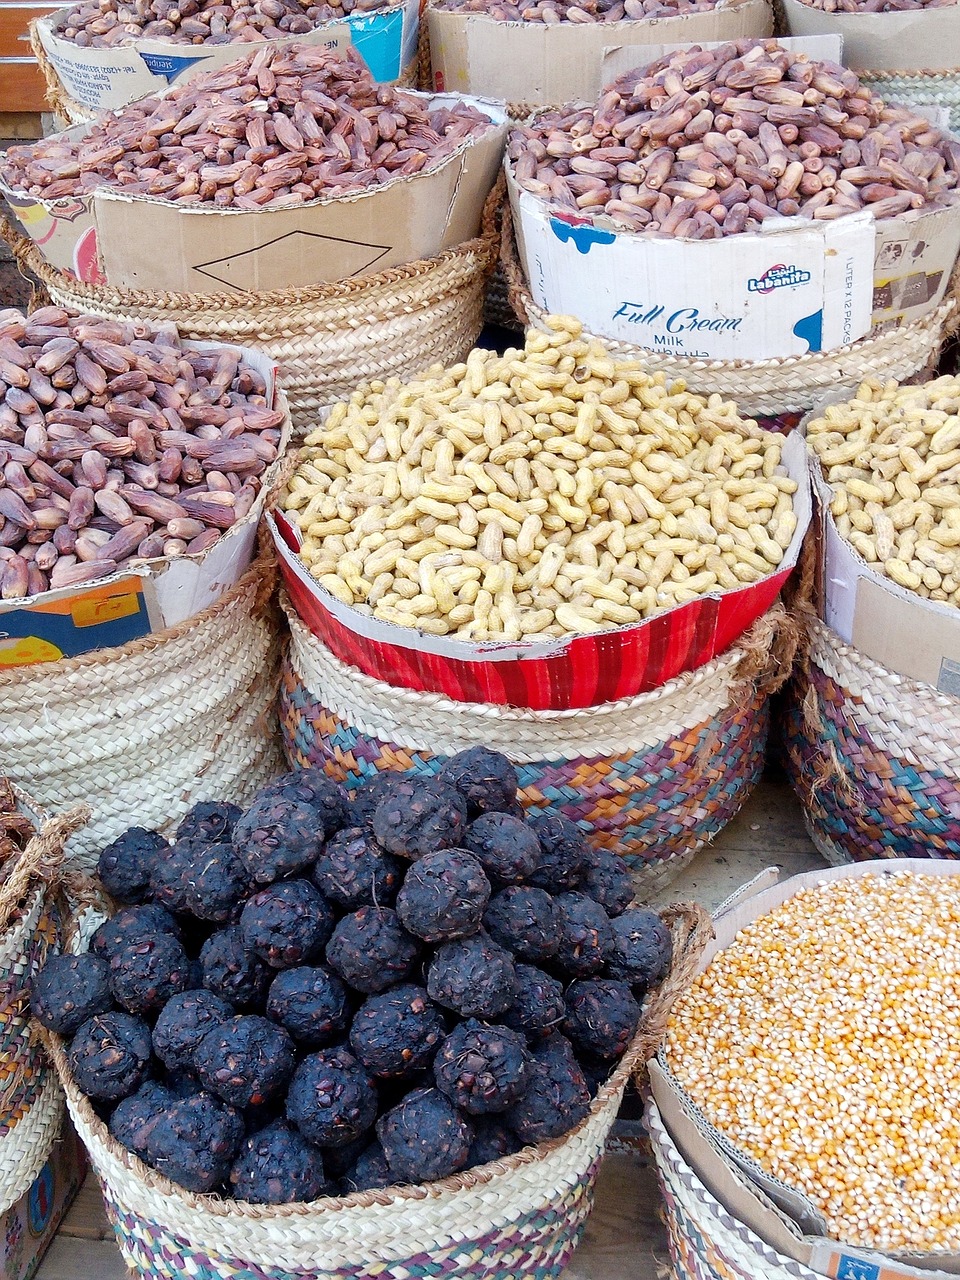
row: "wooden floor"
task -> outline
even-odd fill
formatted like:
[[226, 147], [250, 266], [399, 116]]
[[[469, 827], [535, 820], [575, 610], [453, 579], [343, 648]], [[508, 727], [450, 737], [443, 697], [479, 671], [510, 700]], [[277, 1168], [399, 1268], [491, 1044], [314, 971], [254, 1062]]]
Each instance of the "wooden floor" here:
[[[785, 877], [825, 865], [806, 836], [797, 802], [786, 783], [765, 780], [736, 819], [719, 837], [711, 848], [699, 854], [678, 877], [651, 898], [657, 905], [691, 897], [711, 909], [765, 866], [779, 866]], [[565, 1280], [660, 1280], [670, 1268], [661, 1218], [656, 1180], [651, 1167], [633, 1153], [608, 1155], [600, 1176], [596, 1205], [585, 1238], [566, 1273]], [[104, 1217], [96, 1180], [90, 1176], [37, 1273], [37, 1280], [130, 1280]]]

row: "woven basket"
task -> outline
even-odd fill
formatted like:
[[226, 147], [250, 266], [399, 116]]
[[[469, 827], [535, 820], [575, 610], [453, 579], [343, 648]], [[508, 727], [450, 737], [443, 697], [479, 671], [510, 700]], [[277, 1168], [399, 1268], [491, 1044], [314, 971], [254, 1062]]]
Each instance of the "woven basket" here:
[[815, 616], [808, 617], [809, 644], [791, 686], [785, 713], [785, 751], [788, 773], [804, 807], [805, 820], [815, 847], [833, 864], [884, 857], [960, 858], [960, 699], [889, 670], [846, 643]]
[[498, 705], [457, 702], [438, 694], [393, 687], [342, 663], [308, 629], [281, 595], [292, 635], [282, 674], [281, 723], [285, 749], [292, 766], [323, 766], [329, 774], [351, 788], [380, 771], [401, 768], [434, 775], [449, 756], [478, 742], [506, 753], [517, 765], [524, 805], [534, 813], [560, 813], [577, 823], [596, 845], [619, 852], [633, 871], [642, 873], [644, 890], [666, 883], [735, 815], [761, 775], [768, 724], [768, 694], [788, 676], [796, 646], [796, 628], [777, 604], [735, 646], [705, 665], [645, 694], [596, 707], [565, 711], [534, 711]]
[[[958, 311], [952, 286], [941, 305], [930, 313], [897, 329], [872, 333], [859, 341], [834, 351], [758, 361], [727, 361], [679, 358], [606, 338], [597, 339], [617, 355], [639, 360], [650, 373], [662, 372], [670, 379], [682, 379], [691, 391], [705, 395], [717, 393], [735, 401], [744, 416], [775, 416], [811, 408], [827, 394], [845, 388], [853, 390], [866, 378], [909, 380], [934, 369], [942, 346], [956, 326]], [[520, 264], [509, 206], [503, 214], [501, 260], [513, 308], [522, 323], [542, 326], [546, 314], [532, 299]]]
[[55, 809], [81, 801], [93, 805], [93, 820], [69, 842], [70, 857], [81, 867], [93, 866], [101, 848], [133, 824], [171, 832], [185, 812], [199, 800], [227, 798], [241, 804], [281, 769], [274, 713], [279, 651], [277, 617], [269, 601], [275, 581], [274, 565], [265, 552], [232, 588], [214, 604], [180, 624], [123, 645], [49, 663], [0, 671], [0, 731], [4, 770], [41, 803]]
[[83, 282], [48, 265], [39, 249], [6, 220], [0, 219], [0, 233], [10, 244], [21, 268], [35, 275], [50, 301], [75, 312], [155, 323], [174, 321], [184, 339], [228, 342], [256, 347], [266, 352], [279, 365], [279, 382], [288, 396], [295, 431], [302, 434], [316, 427], [318, 410], [350, 395], [360, 382], [396, 376], [406, 381], [438, 362], [449, 366], [464, 358], [480, 333], [486, 280], [497, 258], [499, 235], [493, 218], [499, 201], [499, 182], [487, 203], [480, 236], [428, 259], [309, 288], [240, 293], [185, 294], [127, 290]]
[[[46, 101], [59, 128], [68, 128], [78, 125], [92, 123], [105, 113], [78, 102], [68, 93], [38, 36], [35, 21], [30, 23], [29, 34], [31, 50], [44, 77]], [[418, 58], [415, 58], [394, 83], [397, 87], [416, 88], [419, 80]], [[248, 44], [238, 44], [238, 59], [250, 50]]]
[[946, 70], [935, 70], [900, 71], [860, 70], [857, 74], [862, 82], [889, 101], [901, 102], [913, 106], [929, 106], [945, 108], [948, 114], [949, 128], [953, 131], [960, 129], [960, 68]]
[[[660, 1183], [671, 1258], [675, 1280], [821, 1280], [820, 1276], [802, 1264], [780, 1254], [726, 1210], [705, 1187], [677, 1149], [665, 1127], [655, 1105], [651, 1102], [647, 1108], [646, 1119]], [[872, 1271], [862, 1270], [849, 1275], [873, 1275]]]
[[36, 823], [37, 834], [29, 841], [0, 890], [0, 1050], [0, 1215], [4, 1214], [31, 1185], [48, 1158], [60, 1128], [63, 1111], [63, 1093], [38, 1043], [31, 1039], [29, 1028], [29, 983], [45, 962], [48, 952], [62, 949], [62, 911], [56, 884], [62, 866], [65, 840], [84, 820], [88, 812], [81, 808], [48, 820], [24, 794], [14, 789], [20, 808]]
[[66, 1092], [68, 1108], [100, 1179], [106, 1207], [125, 1260], [137, 1275], [162, 1280], [347, 1280], [376, 1276], [385, 1280], [451, 1275], [460, 1280], [547, 1280], [560, 1274], [583, 1232], [606, 1139], [631, 1074], [658, 1049], [672, 1004], [690, 982], [713, 928], [704, 910], [691, 902], [666, 909], [674, 941], [674, 964], [665, 982], [647, 1002], [639, 1031], [623, 1060], [595, 1098], [589, 1116], [566, 1136], [432, 1184], [365, 1192], [303, 1204], [261, 1206], [188, 1193], [142, 1163], [114, 1140], [73, 1081], [60, 1038], [42, 1032]]

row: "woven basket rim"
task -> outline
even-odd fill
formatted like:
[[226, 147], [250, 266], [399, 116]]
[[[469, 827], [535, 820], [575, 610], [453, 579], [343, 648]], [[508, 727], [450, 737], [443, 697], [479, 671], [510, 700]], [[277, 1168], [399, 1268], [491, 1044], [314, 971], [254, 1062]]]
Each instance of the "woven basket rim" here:
[[[629, 1047], [592, 1101], [585, 1119], [556, 1139], [524, 1148], [509, 1156], [430, 1183], [356, 1192], [346, 1196], [321, 1197], [314, 1201], [275, 1205], [262, 1205], [191, 1192], [151, 1168], [115, 1139], [73, 1079], [62, 1038], [32, 1023], [48, 1050], [63, 1086], [82, 1119], [110, 1155], [155, 1191], [224, 1219], [273, 1221], [335, 1214], [343, 1210], [438, 1199], [458, 1191], [484, 1185], [525, 1165], [535, 1164], [570, 1141], [620, 1097], [636, 1070], [651, 1055], [649, 1025], [663, 1010], [647, 1006]], [[705, 945], [704, 910], [695, 904], [679, 903], [663, 910], [678, 920], [688, 918], [695, 922], [690, 934]], [[647, 995], [654, 1000], [669, 987], [672, 977], [689, 965], [689, 956], [679, 954], [675, 945], [671, 970], [661, 984]]]
[[960, 703], [960, 697], [943, 692], [931, 684], [899, 673], [872, 658], [851, 642], [844, 641], [836, 631], [818, 617], [810, 617], [808, 621], [811, 637], [824, 644], [842, 659], [850, 658], [889, 694], [895, 689], [917, 698], [928, 701], [935, 700], [947, 708], [956, 709]]

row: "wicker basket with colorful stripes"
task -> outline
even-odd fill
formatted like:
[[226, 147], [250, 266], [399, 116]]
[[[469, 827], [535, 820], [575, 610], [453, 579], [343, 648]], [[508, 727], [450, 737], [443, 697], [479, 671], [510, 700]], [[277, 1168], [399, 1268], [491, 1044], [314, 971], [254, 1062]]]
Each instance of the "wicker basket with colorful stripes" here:
[[437, 772], [449, 756], [478, 742], [506, 753], [517, 765], [524, 805], [534, 813], [560, 813], [577, 823], [596, 845], [616, 850], [642, 878], [645, 890], [667, 882], [735, 815], [762, 773], [768, 725], [768, 694], [788, 676], [796, 643], [796, 628], [778, 603], [725, 653], [647, 693], [589, 708], [558, 711], [534, 711], [510, 706], [457, 702], [444, 696], [391, 686], [344, 664], [307, 628], [283, 597], [291, 634], [282, 674], [281, 723], [285, 750], [292, 766], [320, 766], [351, 789], [379, 771], [413, 769], [428, 776]]
[[0, 789], [16, 798], [17, 810], [32, 821], [35, 833], [20, 854], [11, 854], [10, 871], [0, 888], [0, 1160], [0, 1216], [7, 1211], [30, 1186], [48, 1158], [59, 1130], [63, 1111], [63, 1093], [39, 1045], [31, 1037], [29, 1027], [29, 984], [50, 953], [62, 946], [62, 913], [57, 884], [68, 836], [82, 824], [88, 813], [81, 807], [49, 820], [23, 793], [0, 778]]
[[815, 846], [831, 864], [878, 858], [915, 857], [960, 858], [960, 699], [887, 669], [844, 641], [818, 618], [808, 619], [809, 645], [790, 688], [785, 714], [785, 755], [790, 779], [803, 804], [806, 823]]
[[61, 1039], [41, 1031], [65, 1090], [69, 1111], [100, 1180], [107, 1212], [126, 1263], [136, 1275], [153, 1280], [418, 1280], [449, 1275], [461, 1280], [547, 1280], [560, 1274], [583, 1233], [607, 1136], [632, 1073], [657, 1051], [673, 1003], [691, 981], [713, 929], [708, 914], [698, 905], [684, 902], [663, 912], [673, 936], [674, 958], [669, 976], [648, 999], [637, 1035], [623, 1059], [596, 1096], [587, 1119], [562, 1137], [432, 1184], [388, 1188], [296, 1204], [266, 1206], [189, 1193], [145, 1165], [114, 1139], [72, 1079]]

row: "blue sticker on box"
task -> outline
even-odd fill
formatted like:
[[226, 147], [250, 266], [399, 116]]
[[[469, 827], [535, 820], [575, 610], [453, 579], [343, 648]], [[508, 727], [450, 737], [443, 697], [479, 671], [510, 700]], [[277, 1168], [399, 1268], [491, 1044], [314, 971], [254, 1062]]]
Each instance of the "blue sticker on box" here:
[[396, 11], [357, 18], [351, 17], [349, 23], [352, 42], [373, 76], [379, 83], [398, 79], [402, 71], [402, 40], [404, 17], [404, 9], [397, 9]]
[[198, 63], [205, 61], [205, 57], [176, 56], [156, 53], [145, 53], [141, 51], [139, 55], [151, 73], [167, 80], [168, 84], [173, 82], [184, 71]]

